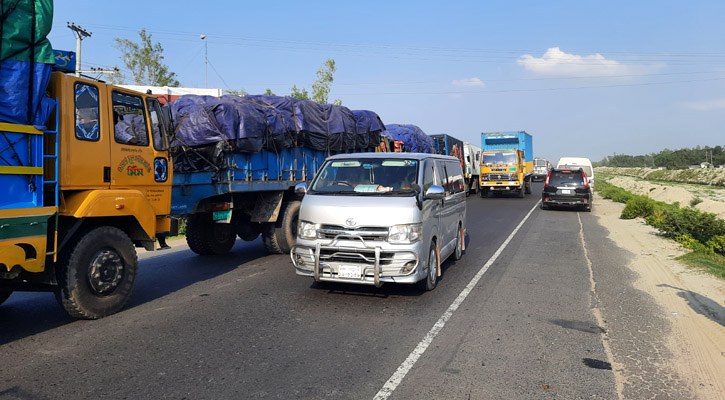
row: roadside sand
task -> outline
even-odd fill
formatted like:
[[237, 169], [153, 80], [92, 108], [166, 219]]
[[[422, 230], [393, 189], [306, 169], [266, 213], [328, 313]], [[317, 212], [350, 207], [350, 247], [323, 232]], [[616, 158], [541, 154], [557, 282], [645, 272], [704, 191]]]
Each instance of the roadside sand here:
[[[682, 378], [690, 384], [692, 392], [700, 399], [725, 399], [725, 281], [686, 267], [673, 259], [685, 252], [676, 242], [657, 236], [655, 229], [645, 224], [640, 220], [622, 220], [618, 218], [625, 205], [596, 196], [593, 211], [600, 224], [609, 230], [609, 237], [620, 247], [636, 255], [628, 267], [640, 275], [634, 286], [652, 296], [672, 325], [668, 346], [674, 356], [672, 361], [673, 365]], [[615, 180], [609, 182], [618, 186], [623, 182]], [[668, 197], [667, 202], [675, 201]]]
[[[702, 185], [692, 185], [676, 183], [666, 184], [659, 184], [641, 180], [636, 178], [624, 176], [617, 176], [607, 181], [610, 183], [636, 194], [646, 195], [655, 200], [662, 201], [670, 203], [679, 202], [681, 206], [689, 206], [691, 200], [696, 197], [700, 197], [703, 201], [695, 206], [699, 210], [718, 214], [718, 218], [725, 219], [725, 190], [720, 189], [714, 190]], [[711, 193], [705, 193], [708, 189]]]

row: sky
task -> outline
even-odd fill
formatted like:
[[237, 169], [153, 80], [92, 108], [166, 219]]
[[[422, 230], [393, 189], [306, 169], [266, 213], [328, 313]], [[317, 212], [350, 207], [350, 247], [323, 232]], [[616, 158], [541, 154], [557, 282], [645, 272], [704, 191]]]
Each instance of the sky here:
[[54, 48], [75, 51], [76, 39], [66, 23], [75, 23], [93, 34], [82, 42], [82, 69], [123, 66], [114, 38], [125, 38], [139, 42], [138, 32], [144, 28], [164, 47], [164, 62], [177, 74], [182, 87], [240, 89], [256, 95], [269, 88], [277, 95], [288, 95], [292, 86], [310, 88], [317, 70], [328, 57], [335, 60], [337, 68], [330, 95], [351, 109], [375, 110], [386, 124], [416, 124], [430, 135], [444, 133], [479, 146], [481, 132], [525, 130], [533, 136], [534, 155], [554, 161], [563, 156], [589, 157], [593, 162], [614, 154], [644, 154], [687, 147], [725, 145], [725, 1], [620, 1], [614, 0], [538, 1], [283, 1], [124, 1], [122, 8], [118, 3], [94, 0], [63, 0], [55, 3], [53, 28], [49, 37]]

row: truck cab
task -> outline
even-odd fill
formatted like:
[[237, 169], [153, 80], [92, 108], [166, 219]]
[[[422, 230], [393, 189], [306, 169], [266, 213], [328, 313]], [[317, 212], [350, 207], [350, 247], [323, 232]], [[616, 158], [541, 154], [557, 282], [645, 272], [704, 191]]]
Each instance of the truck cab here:
[[482, 148], [480, 160], [480, 189], [479, 193], [481, 197], [488, 197], [489, 192], [499, 193], [504, 192], [514, 192], [521, 198], [526, 194], [530, 194], [533, 175], [532, 138], [530, 134], [522, 132], [499, 132], [482, 134]]
[[49, 78], [48, 96], [57, 100], [48, 131], [43, 132], [26, 125], [2, 124], [0, 129], [14, 136], [12, 152], [29, 154], [27, 160], [4, 157], [0, 167], [0, 182], [13, 187], [0, 204], [0, 225], [4, 230], [0, 242], [0, 304], [14, 291], [55, 291], [59, 301], [71, 316], [81, 318], [100, 318], [120, 310], [129, 298], [137, 272], [136, 246], [154, 251], [156, 236], [165, 235], [170, 229], [171, 166], [168, 148], [170, 121], [154, 97], [100, 82], [54, 71]]

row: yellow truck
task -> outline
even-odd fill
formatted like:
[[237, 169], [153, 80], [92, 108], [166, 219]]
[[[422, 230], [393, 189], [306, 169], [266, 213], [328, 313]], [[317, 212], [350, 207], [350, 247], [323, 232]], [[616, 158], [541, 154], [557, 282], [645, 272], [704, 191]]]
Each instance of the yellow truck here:
[[137, 275], [136, 247], [154, 250], [157, 236], [170, 232], [170, 202], [172, 178], [169, 150], [170, 119], [155, 97], [103, 83], [52, 71], [46, 94], [57, 103], [44, 132], [28, 124], [0, 123], [0, 186], [3, 192], [0, 198], [0, 304], [14, 291], [53, 291], [63, 307], [72, 317], [94, 319], [117, 312], [127, 302]]
[[488, 197], [489, 193], [516, 193], [521, 199], [526, 194], [530, 194], [534, 169], [532, 136], [523, 130], [515, 132], [490, 132], [482, 133], [480, 165], [480, 188], [479, 195], [484, 198]]

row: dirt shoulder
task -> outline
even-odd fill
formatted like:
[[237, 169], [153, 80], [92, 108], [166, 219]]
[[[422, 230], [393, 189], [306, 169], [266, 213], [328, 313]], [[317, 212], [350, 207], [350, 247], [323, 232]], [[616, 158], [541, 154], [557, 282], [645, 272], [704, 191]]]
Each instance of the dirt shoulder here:
[[[639, 220], [622, 220], [618, 218], [625, 205], [596, 196], [593, 211], [600, 224], [609, 230], [609, 237], [620, 247], [634, 254], [634, 258], [628, 267], [640, 276], [634, 286], [651, 295], [661, 308], [672, 327], [668, 341], [668, 346], [673, 355], [672, 364], [678, 373], [690, 383], [692, 392], [702, 399], [725, 399], [725, 322], [725, 282], [707, 274], [686, 267], [673, 259], [685, 252], [676, 242], [658, 236], [656, 230]], [[628, 188], [612, 180], [611, 183], [632, 191]]]

